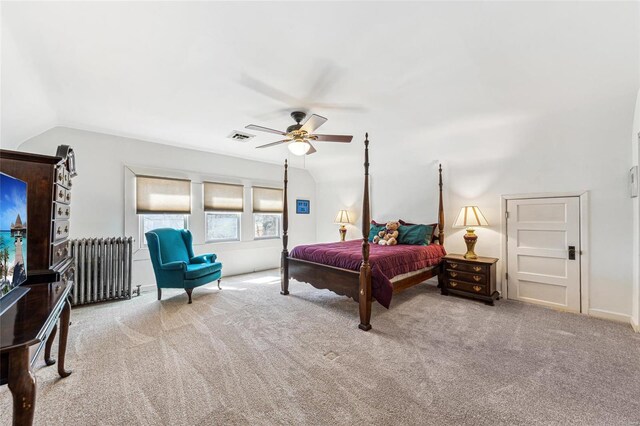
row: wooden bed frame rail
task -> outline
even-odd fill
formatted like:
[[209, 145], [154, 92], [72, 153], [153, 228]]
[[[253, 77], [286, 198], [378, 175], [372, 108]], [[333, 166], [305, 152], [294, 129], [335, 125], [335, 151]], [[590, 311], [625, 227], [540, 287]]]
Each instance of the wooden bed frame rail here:
[[[369, 261], [370, 248], [369, 237], [371, 216], [370, 209], [369, 178], [369, 143], [368, 134], [365, 134], [364, 185], [362, 213], [362, 262], [359, 272], [292, 258], [289, 257], [288, 246], [288, 163], [285, 159], [284, 170], [283, 209], [283, 248], [281, 258], [281, 295], [289, 295], [289, 279], [293, 278], [299, 281], [307, 282], [317, 288], [330, 290], [337, 294], [349, 297], [359, 303], [360, 329], [367, 331], [371, 329], [370, 323], [372, 303], [371, 268]], [[401, 291], [438, 275], [439, 287], [442, 287], [443, 269], [441, 263], [435, 267], [404, 279], [394, 282], [394, 293]], [[440, 245], [444, 245], [444, 221], [442, 168], [439, 164], [439, 184], [438, 233], [434, 238]]]

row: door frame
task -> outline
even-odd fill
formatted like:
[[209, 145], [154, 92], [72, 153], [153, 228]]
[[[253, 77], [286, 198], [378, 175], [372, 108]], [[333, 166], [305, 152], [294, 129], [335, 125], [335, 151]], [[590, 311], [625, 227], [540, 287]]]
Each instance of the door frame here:
[[500, 271], [500, 293], [502, 297], [507, 298], [508, 288], [506, 274], [508, 272], [507, 245], [507, 222], [506, 218], [507, 206], [507, 201], [511, 200], [526, 199], [555, 198], [578, 197], [579, 203], [580, 227], [579, 225], [581, 260], [580, 269], [580, 313], [589, 315], [590, 252], [589, 227], [589, 191], [575, 191], [573, 192], [535, 193], [523, 194], [513, 194], [501, 195], [501, 211], [500, 218], [501, 240], [501, 257], [503, 260]]

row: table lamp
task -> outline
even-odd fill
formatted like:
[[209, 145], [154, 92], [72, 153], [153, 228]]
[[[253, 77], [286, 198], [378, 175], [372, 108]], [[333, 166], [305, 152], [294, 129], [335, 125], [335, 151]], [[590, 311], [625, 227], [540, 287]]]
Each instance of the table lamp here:
[[345, 210], [340, 210], [337, 215], [334, 222], [339, 224], [342, 226], [339, 228], [340, 236], [340, 241], [345, 241], [347, 230], [345, 226], [345, 224], [350, 223], [349, 213]]
[[467, 232], [464, 236], [464, 240], [467, 247], [467, 251], [463, 258], [470, 259], [477, 259], [477, 256], [474, 251], [475, 245], [478, 238], [473, 227], [476, 226], [487, 226], [489, 225], [485, 217], [477, 206], [466, 206], [461, 209], [453, 227], [458, 228], [467, 227]]

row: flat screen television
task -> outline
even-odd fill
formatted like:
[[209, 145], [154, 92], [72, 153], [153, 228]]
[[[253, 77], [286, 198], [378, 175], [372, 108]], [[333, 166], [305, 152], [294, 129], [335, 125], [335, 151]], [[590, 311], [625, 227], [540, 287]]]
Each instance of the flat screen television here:
[[7, 303], [7, 299], [15, 298], [18, 292], [12, 292], [27, 279], [27, 237], [28, 233], [27, 212], [27, 183], [0, 172], [0, 299]]

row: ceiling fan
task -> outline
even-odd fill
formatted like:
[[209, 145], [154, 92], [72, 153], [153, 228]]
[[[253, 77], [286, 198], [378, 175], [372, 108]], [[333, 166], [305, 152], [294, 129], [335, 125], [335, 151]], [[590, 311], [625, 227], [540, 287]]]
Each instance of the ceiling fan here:
[[248, 129], [276, 134], [287, 137], [285, 139], [256, 147], [259, 149], [274, 146], [288, 142], [288, 149], [295, 155], [309, 155], [316, 152], [316, 149], [311, 145], [310, 141], [319, 142], [328, 142], [351, 143], [353, 136], [349, 135], [330, 135], [314, 134], [314, 132], [328, 120], [324, 117], [314, 114], [308, 117], [304, 124], [299, 124], [306, 118], [306, 113], [301, 111], [293, 111], [290, 116], [296, 121], [296, 124], [289, 126], [285, 132], [252, 124], [245, 127]]

